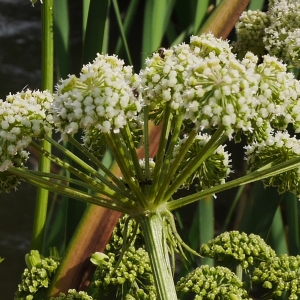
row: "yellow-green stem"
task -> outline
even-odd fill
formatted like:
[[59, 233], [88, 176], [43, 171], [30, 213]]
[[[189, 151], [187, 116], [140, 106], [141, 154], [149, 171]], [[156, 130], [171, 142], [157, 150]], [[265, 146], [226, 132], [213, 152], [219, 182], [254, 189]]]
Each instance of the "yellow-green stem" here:
[[[53, 30], [53, 0], [44, 0], [42, 7], [42, 89], [45, 90], [53, 91]], [[47, 211], [48, 197], [49, 192], [42, 188], [37, 188], [37, 195], [35, 212], [33, 228], [32, 241], [32, 249], [36, 249], [42, 252]], [[50, 161], [45, 157], [41, 155], [39, 163], [39, 170], [43, 172], [50, 172]], [[51, 146], [47, 141], [42, 141], [41, 146], [46, 150], [50, 152], [51, 150]]]
[[164, 228], [163, 220], [160, 215], [156, 212], [150, 212], [149, 214], [141, 216], [139, 219], [142, 229], [143, 234], [145, 239], [146, 249], [149, 255], [150, 261], [156, 289], [157, 293], [157, 300], [177, 300], [176, 292], [172, 274], [168, 252], [167, 250], [166, 239], [163, 228]]

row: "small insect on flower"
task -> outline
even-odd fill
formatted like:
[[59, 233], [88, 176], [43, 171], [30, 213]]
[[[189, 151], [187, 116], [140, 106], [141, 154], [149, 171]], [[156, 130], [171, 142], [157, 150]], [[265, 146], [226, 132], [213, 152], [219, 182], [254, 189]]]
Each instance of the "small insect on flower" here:
[[132, 90], [133, 92], [134, 97], [137, 98], [139, 97], [139, 93], [136, 88]]
[[162, 59], [164, 59], [165, 55], [164, 53], [166, 49], [162, 47], [160, 47], [157, 51], [157, 52]]

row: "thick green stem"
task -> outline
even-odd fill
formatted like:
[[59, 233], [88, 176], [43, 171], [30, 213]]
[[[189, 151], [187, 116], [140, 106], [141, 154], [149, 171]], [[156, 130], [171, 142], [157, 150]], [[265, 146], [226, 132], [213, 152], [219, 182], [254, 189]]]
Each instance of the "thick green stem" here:
[[163, 220], [160, 215], [156, 212], [152, 212], [148, 214], [141, 216], [139, 220], [142, 226], [143, 234], [145, 239], [146, 249], [149, 255], [151, 266], [156, 288], [158, 300], [177, 300], [177, 297], [174, 283], [169, 259], [168, 254], [166, 242], [166, 237], [163, 229], [164, 227]]
[[[42, 6], [42, 79], [43, 77], [42, 86], [43, 90], [48, 89], [51, 93], [53, 90], [53, 62], [54, 58], [53, 33], [53, 0], [45, 0]], [[47, 213], [48, 197], [49, 191], [42, 188], [37, 188], [37, 195], [35, 212], [33, 228], [32, 239], [32, 249], [36, 249], [42, 252], [43, 248], [44, 233]], [[50, 160], [43, 156], [41, 156], [39, 164], [39, 170], [43, 172], [50, 172]], [[41, 147], [50, 152], [51, 150], [51, 145], [46, 141], [41, 141]]]

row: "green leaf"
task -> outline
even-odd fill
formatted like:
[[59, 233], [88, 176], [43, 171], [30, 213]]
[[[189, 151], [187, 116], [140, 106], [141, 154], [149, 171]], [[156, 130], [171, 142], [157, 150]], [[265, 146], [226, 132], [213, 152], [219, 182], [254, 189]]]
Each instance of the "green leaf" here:
[[270, 235], [268, 239], [268, 244], [274, 249], [278, 256], [279, 255], [284, 254], [288, 254], [288, 249], [286, 241], [285, 230], [281, 212], [280, 207], [278, 207], [274, 216], [273, 222], [271, 226]]
[[264, 188], [261, 182], [255, 183], [250, 197], [247, 202], [247, 205], [245, 209], [245, 212], [240, 225], [239, 230], [248, 233], [248, 234], [253, 233], [259, 235], [265, 240], [268, 236], [273, 220], [275, 214], [280, 203], [282, 199], [282, 196], [279, 196], [277, 190], [274, 188]]
[[101, 53], [102, 52], [105, 36], [105, 32], [106, 21], [108, 17], [107, 13], [109, 2], [109, 0], [101, 0], [103, 1], [95, 0], [90, 0], [90, 3], [88, 17], [86, 30], [84, 42], [83, 55], [83, 64], [87, 63], [91, 61], [95, 58], [97, 53]]
[[265, 0], [252, 0], [249, 5], [248, 8], [250, 10], [255, 11], [253, 10], [258, 10], [262, 11], [264, 6]]
[[69, 43], [69, 21], [68, 4], [66, 0], [54, 0], [54, 40], [56, 59], [56, 67], [57, 81], [62, 78], [66, 78], [70, 71], [70, 66]]

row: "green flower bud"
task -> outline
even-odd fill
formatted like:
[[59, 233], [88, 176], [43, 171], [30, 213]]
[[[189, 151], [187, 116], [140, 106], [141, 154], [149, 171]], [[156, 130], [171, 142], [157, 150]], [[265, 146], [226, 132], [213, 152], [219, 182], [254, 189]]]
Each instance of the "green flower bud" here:
[[106, 254], [99, 252], [97, 252], [93, 254], [92, 255], [90, 259], [90, 260], [93, 264], [97, 266], [101, 266], [101, 265], [106, 263], [105, 260], [109, 258], [108, 257]]
[[37, 250], [31, 250], [30, 253], [25, 255], [25, 261], [27, 266], [29, 270], [33, 268], [31, 267], [35, 267], [39, 268], [42, 264], [42, 258], [41, 256]]

